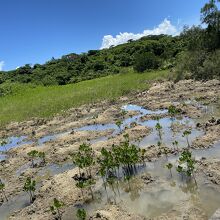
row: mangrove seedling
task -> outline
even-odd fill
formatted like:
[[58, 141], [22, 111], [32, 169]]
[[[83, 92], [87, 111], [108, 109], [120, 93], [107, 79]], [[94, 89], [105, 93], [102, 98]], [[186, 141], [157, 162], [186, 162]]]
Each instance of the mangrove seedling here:
[[35, 198], [34, 191], [35, 193], [36, 187], [36, 181], [31, 179], [30, 177], [27, 177], [26, 181], [24, 185], [23, 190], [27, 192], [29, 194], [30, 198], [30, 203], [34, 202]]
[[31, 159], [32, 167], [35, 167], [34, 160], [37, 156], [38, 158], [38, 153], [40, 153], [36, 150], [33, 150], [27, 153], [27, 154], [30, 158]]
[[85, 209], [78, 209], [77, 211], [77, 215], [76, 213], [78, 220], [85, 220], [87, 215]]
[[158, 134], [161, 141], [162, 138], [162, 127], [160, 123], [159, 124], [159, 120], [155, 126], [155, 128], [158, 132]]
[[171, 116], [172, 118], [176, 117], [174, 116], [179, 113], [179, 111], [174, 105], [170, 105], [168, 108], [168, 112]]
[[182, 164], [181, 169], [181, 171], [187, 175], [189, 177], [193, 177], [195, 181], [196, 184], [196, 180], [194, 174], [196, 160], [192, 158], [192, 153], [188, 150], [184, 150], [181, 154], [181, 156], [179, 158], [179, 163]]
[[172, 142], [173, 148], [174, 146], [174, 151], [177, 150], [178, 152], [179, 148], [178, 150], [178, 143], [179, 145], [178, 141], [174, 140], [176, 141]]
[[8, 201], [8, 199], [5, 193], [5, 185], [0, 178], [0, 190], [2, 194], [6, 201]]
[[186, 141], [187, 141], [188, 148], [190, 148], [189, 137], [190, 133], [191, 135], [191, 130], [186, 130], [184, 131], [182, 136], [185, 137], [186, 137]]
[[84, 143], [82, 145], [81, 144], [77, 153], [72, 154], [73, 163], [78, 166], [79, 170], [79, 175], [81, 176], [82, 173], [81, 170], [85, 169], [86, 172], [88, 176], [91, 176], [91, 170], [92, 164], [93, 166], [95, 162], [94, 157], [94, 152], [90, 146]]
[[121, 112], [122, 117], [124, 120], [127, 113], [127, 111], [123, 109]]
[[50, 207], [50, 211], [51, 211], [53, 215], [57, 215], [57, 218], [55, 219], [61, 220], [62, 216], [60, 209], [65, 205], [63, 202], [58, 200], [59, 199], [54, 198], [53, 201], [53, 203]]
[[181, 176], [183, 181], [183, 167], [179, 165], [178, 165], [176, 169], [176, 170]]
[[164, 147], [162, 147], [161, 150], [162, 153], [165, 154], [167, 161], [168, 159], [168, 155], [169, 151], [168, 148]]
[[119, 121], [115, 121], [117, 122], [115, 123], [118, 128], [119, 128], [120, 132], [122, 132], [122, 127], [121, 129], [122, 121], [118, 120]]
[[170, 175], [172, 179], [172, 172], [173, 164], [172, 163], [168, 163], [167, 165], [166, 163], [166, 168], [170, 171]]

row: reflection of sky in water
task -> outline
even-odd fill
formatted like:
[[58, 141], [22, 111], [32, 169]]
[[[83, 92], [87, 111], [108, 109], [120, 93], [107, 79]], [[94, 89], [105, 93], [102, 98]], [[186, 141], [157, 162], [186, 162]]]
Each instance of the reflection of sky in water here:
[[[95, 211], [103, 209], [107, 203], [107, 199], [113, 203], [122, 204], [128, 212], [138, 214], [150, 218], [158, 216], [171, 210], [176, 204], [181, 204], [184, 200], [186, 205], [188, 202], [197, 204], [205, 213], [209, 217], [219, 208], [220, 200], [220, 193], [213, 187], [209, 184], [204, 184], [205, 179], [197, 180], [198, 184], [197, 186], [194, 181], [185, 182], [187, 181], [181, 179], [180, 175], [176, 172], [174, 167], [172, 170], [173, 177], [170, 179], [170, 173], [164, 166], [169, 162], [175, 162], [179, 157], [175, 156], [172, 158], [168, 158], [168, 160], [164, 157], [157, 161], [146, 163], [146, 167], [138, 169], [141, 176], [145, 173], [150, 174], [155, 179], [157, 179], [156, 185], [144, 190], [142, 181], [138, 178], [133, 177], [128, 184], [128, 181], [121, 180], [114, 185], [114, 191], [109, 187], [107, 187], [107, 194], [99, 179], [98, 183], [97, 183], [100, 194], [96, 193], [96, 199], [90, 203], [82, 205], [82, 208], [85, 208], [88, 214], [94, 214]], [[63, 215], [63, 220], [70, 220], [76, 211], [76, 206], [71, 206]], [[161, 179], [158, 181], [158, 176]]]

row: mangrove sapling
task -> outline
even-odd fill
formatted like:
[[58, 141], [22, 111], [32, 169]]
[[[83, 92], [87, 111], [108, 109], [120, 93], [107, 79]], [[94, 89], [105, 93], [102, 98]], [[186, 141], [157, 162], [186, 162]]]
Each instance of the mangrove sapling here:
[[169, 151], [165, 146], [161, 148], [161, 153], [165, 154], [167, 161], [168, 159], [168, 155]]
[[160, 123], [159, 124], [159, 119], [156, 125], [155, 124], [155, 128], [158, 132], [158, 134], [160, 141], [162, 138], [162, 127]]
[[121, 127], [123, 123], [121, 122], [123, 121], [117, 120], [119, 121], [115, 121], [117, 122], [115, 123], [118, 128], [119, 128], [121, 134], [122, 131], [122, 128]]
[[170, 171], [170, 175], [172, 179], [172, 172], [173, 164], [172, 163], [168, 163], [167, 165], [166, 163], [166, 168]]
[[187, 142], [188, 148], [190, 148], [189, 137], [190, 133], [191, 135], [191, 130], [186, 130], [184, 131], [182, 136], [185, 137]]
[[85, 209], [78, 209], [77, 212], [76, 217], [77, 215], [78, 220], [86, 220], [86, 216], [87, 216]]
[[123, 109], [121, 112], [122, 117], [124, 120], [127, 113], [127, 111]]
[[0, 178], [0, 190], [2, 194], [6, 201], [8, 201], [8, 199], [5, 193], [5, 185]]
[[[179, 158], [179, 162], [180, 164], [184, 164], [181, 166], [182, 168], [182, 172], [186, 174], [187, 176], [191, 178], [192, 176], [194, 179], [195, 183], [197, 183], [196, 180], [194, 173], [195, 167], [195, 163], [196, 163], [195, 159], [192, 158], [192, 153], [188, 150], [184, 150], [181, 154], [181, 156]], [[186, 167], [183, 168], [183, 165]]]
[[29, 152], [26, 154], [30, 157], [33, 169], [35, 166], [36, 166], [34, 162], [34, 160], [37, 156], [38, 158], [38, 153], [40, 153], [36, 150], [33, 150]]
[[34, 191], [35, 193], [36, 187], [36, 181], [31, 179], [30, 177], [27, 177], [26, 181], [23, 187], [23, 190], [27, 192], [29, 194], [30, 198], [30, 203], [34, 202], [35, 198]]
[[73, 163], [78, 166], [79, 170], [79, 174], [81, 177], [81, 170], [84, 168], [88, 176], [90, 175], [91, 177], [91, 166], [94, 165], [95, 162], [94, 157], [94, 153], [91, 147], [88, 145], [84, 143], [81, 145], [80, 146], [78, 152], [72, 155]]
[[[76, 186], [80, 189], [83, 197], [83, 189], [88, 187], [91, 193], [93, 199], [94, 196], [93, 195], [92, 187], [95, 183], [95, 179], [93, 178], [92, 177], [91, 168], [94, 164], [95, 162], [94, 157], [94, 153], [91, 147], [88, 145], [84, 143], [81, 145], [80, 146], [78, 152], [72, 155], [73, 161], [73, 163], [77, 165], [79, 169], [79, 175], [75, 175], [73, 178], [77, 181]], [[82, 171], [85, 170], [86, 174], [86, 176], [84, 172]]]
[[180, 112], [174, 105], [170, 105], [168, 108], [168, 112], [171, 116], [173, 120], [174, 119], [176, 115], [180, 113]]
[[178, 144], [179, 144], [178, 141], [174, 140], [176, 141], [172, 142], [173, 148], [174, 146], [174, 151], [179, 151]]
[[183, 167], [179, 165], [178, 165], [176, 169], [176, 170], [181, 176], [183, 182]]
[[53, 215], [57, 215], [57, 218], [55, 218], [61, 220], [62, 216], [60, 208], [61, 209], [65, 204], [63, 202], [58, 200], [59, 199], [54, 198], [53, 201], [53, 203], [50, 207], [50, 211], [51, 211]]

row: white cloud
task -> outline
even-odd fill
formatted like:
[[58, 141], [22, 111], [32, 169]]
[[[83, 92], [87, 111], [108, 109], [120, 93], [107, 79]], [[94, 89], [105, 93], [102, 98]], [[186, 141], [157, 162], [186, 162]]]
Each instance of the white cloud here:
[[5, 63], [4, 61], [0, 61], [0, 71], [4, 70], [3, 69], [3, 67]]
[[115, 36], [115, 37], [111, 35], [107, 35], [103, 37], [101, 49], [106, 48], [108, 48], [113, 45], [115, 46], [121, 44], [125, 43], [129, 40], [131, 39], [136, 40], [148, 35], [158, 35], [162, 34], [173, 35], [178, 35], [179, 33], [179, 31], [177, 27], [172, 24], [171, 25], [171, 21], [167, 19], [164, 19], [164, 21], [156, 27], [152, 29], [147, 29], [140, 33], [134, 34], [136, 33], [130, 33], [124, 32], [126, 33], [121, 33]]

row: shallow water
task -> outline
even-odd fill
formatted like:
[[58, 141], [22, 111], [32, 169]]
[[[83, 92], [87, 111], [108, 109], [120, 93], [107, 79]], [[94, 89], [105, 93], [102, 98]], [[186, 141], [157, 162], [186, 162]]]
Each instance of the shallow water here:
[[[151, 190], [147, 191], [144, 190], [137, 178], [134, 177], [131, 181], [131, 190], [127, 189], [128, 184], [125, 184], [124, 181], [120, 181], [119, 188], [120, 196], [116, 197], [114, 192], [108, 188], [108, 195], [111, 201], [118, 203], [122, 201], [124, 206], [130, 211], [148, 217], [154, 217], [167, 212], [173, 208], [175, 204], [185, 200], [198, 203], [205, 211], [209, 217], [219, 207], [220, 201], [220, 193], [210, 185], [204, 184], [205, 180], [198, 184], [199, 188], [195, 188], [195, 184], [188, 184], [181, 182], [180, 176], [175, 172], [173, 172], [173, 179], [170, 179], [170, 173], [164, 167], [168, 161], [175, 164], [178, 156], [172, 156], [167, 159], [163, 158], [155, 162], [147, 163], [145, 168], [138, 169], [142, 174], [146, 172], [151, 174], [156, 179], [161, 179]], [[140, 147], [146, 147], [150, 145], [155, 144], [160, 140], [155, 127], [157, 120], [151, 120], [141, 121], [140, 118], [145, 115], [157, 115], [166, 114], [168, 110], [163, 110], [151, 111], [135, 105], [125, 105], [122, 109], [129, 111], [137, 111], [141, 113], [124, 120], [120, 130], [114, 123], [104, 124], [98, 124], [85, 126], [75, 129], [77, 131], [102, 131], [110, 129], [114, 129], [112, 136], [116, 135], [126, 127], [130, 127], [132, 122], [136, 122], [141, 125], [151, 128], [152, 132], [141, 140], [139, 144]], [[197, 129], [195, 120], [185, 117], [178, 119], [172, 119], [168, 117], [163, 117], [159, 121], [163, 128], [162, 141], [167, 147], [172, 146], [172, 142], [176, 140], [179, 142], [179, 147], [183, 147], [187, 146], [186, 139], [182, 136], [183, 130], [173, 133], [171, 127], [172, 123], [185, 124], [192, 129], [192, 133], [189, 137], [190, 143], [196, 138], [203, 135], [203, 131]], [[67, 163], [63, 165], [51, 164], [41, 168], [36, 176], [50, 176], [58, 174], [74, 168], [73, 163]], [[9, 202], [9, 208], [6, 208], [7, 203], [0, 207], [1, 218], [5, 219], [7, 215], [13, 211], [17, 210], [26, 206], [29, 200], [22, 194], [15, 198], [19, 203], [18, 205], [14, 200]], [[102, 186], [99, 190], [100, 194], [96, 195], [96, 200], [90, 204], [82, 205], [90, 213], [105, 206], [107, 198], [104, 190]], [[220, 141], [212, 148], [204, 150], [193, 150], [193, 154], [197, 160], [202, 157], [210, 158], [220, 157]], [[20, 137], [10, 137], [10, 143], [4, 146], [8, 149], [26, 144], [34, 143], [27, 140], [26, 136]], [[39, 146], [49, 141], [53, 141], [59, 136], [62, 134], [48, 135], [36, 140]], [[71, 206], [64, 215], [64, 220], [72, 219], [75, 214], [76, 208]], [[29, 169], [30, 164], [26, 164], [16, 171], [17, 176]], [[109, 137], [101, 136], [90, 141], [91, 145], [101, 141], [105, 141]], [[207, 106], [204, 113], [210, 118], [210, 110]], [[4, 157], [3, 153], [0, 157]], [[213, 107], [213, 112], [215, 111]]]
[[[198, 177], [196, 186], [195, 181], [190, 181], [182, 180], [179, 174], [178, 174], [173, 167], [171, 179], [170, 172], [164, 166], [169, 162], [175, 162], [178, 158], [173, 156], [167, 160], [164, 156], [159, 161], [146, 163], [146, 167], [140, 167], [139, 174], [131, 179], [129, 184], [123, 180], [119, 180], [119, 184], [114, 184], [114, 190], [107, 186], [107, 194], [102, 185], [100, 179], [97, 184], [99, 186], [95, 195], [95, 200], [90, 203], [82, 204], [81, 207], [85, 209], [90, 216], [97, 210], [103, 209], [109, 202], [114, 204], [115, 203], [124, 208], [129, 212], [141, 215], [145, 217], [152, 218], [168, 212], [174, 208], [177, 204], [181, 205], [189, 203], [202, 209], [209, 218], [219, 207], [220, 201], [220, 192], [210, 183], [206, 181], [203, 177]], [[67, 209], [63, 216], [63, 220], [68, 220], [73, 219], [79, 206], [75, 205]], [[144, 187], [144, 184], [139, 177], [146, 174], [150, 174], [156, 182], [151, 183], [148, 187]]]
[[4, 152], [16, 147], [26, 144], [29, 144], [33, 142], [27, 140], [27, 136], [22, 136], [18, 137], [12, 136], [13, 137], [9, 137], [8, 140], [7, 144], [1, 146], [1, 151], [3, 151]]
[[[39, 168], [39, 172], [38, 170], [37, 176], [43, 176], [47, 175], [52, 176], [59, 174], [72, 169], [75, 167], [73, 163], [71, 162], [66, 162], [68, 163], [60, 164], [56, 164], [54, 163], [50, 164], [40, 167]], [[29, 169], [36, 169], [31, 167], [31, 162], [27, 163], [22, 166], [17, 170], [16, 171], [16, 176], [20, 176], [21, 174], [25, 172]], [[33, 162], [36, 163], [40, 161], [38, 161]]]
[[71, 162], [67, 162], [69, 163], [59, 164], [50, 164], [44, 167], [42, 167], [42, 169], [36, 174], [39, 176], [49, 175], [52, 176], [59, 174], [72, 169], [75, 167], [73, 163]]
[[30, 203], [29, 198], [27, 193], [23, 192], [18, 195], [14, 197], [7, 202], [3, 203], [2, 207], [1, 205], [0, 208], [0, 220], [7, 220], [11, 213], [15, 212], [17, 210], [22, 209], [30, 205]]
[[201, 130], [196, 129], [196, 127], [195, 122], [191, 119], [185, 117], [181, 119], [164, 118], [160, 119], [159, 122], [163, 128], [162, 133], [162, 139], [159, 138], [158, 132], [155, 128], [155, 126], [158, 121], [156, 120], [148, 120], [144, 122], [140, 123], [146, 126], [152, 128], [153, 130], [150, 134], [142, 139], [139, 144], [140, 147], [144, 147], [155, 144], [159, 141], [160, 141], [168, 147], [172, 147], [172, 142], [177, 141], [178, 141], [178, 146], [181, 147], [186, 147], [187, 145], [186, 138], [182, 137], [183, 131], [186, 129], [181, 129], [177, 132], [173, 132], [171, 128], [171, 127], [173, 123], [177, 123], [181, 125], [187, 125], [187, 127], [191, 129], [192, 133], [189, 136], [189, 141], [190, 143], [198, 137], [203, 135], [205, 133]]

